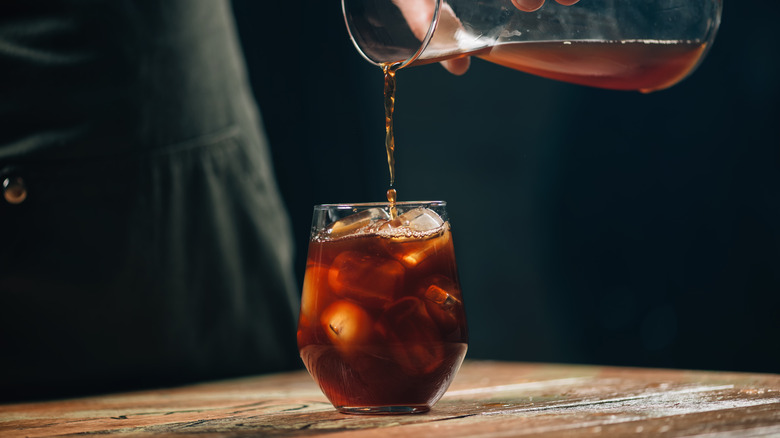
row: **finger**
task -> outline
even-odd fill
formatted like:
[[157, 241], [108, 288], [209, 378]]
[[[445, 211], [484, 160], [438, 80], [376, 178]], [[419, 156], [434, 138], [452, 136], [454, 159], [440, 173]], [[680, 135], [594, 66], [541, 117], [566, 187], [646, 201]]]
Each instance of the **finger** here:
[[433, 20], [435, 9], [435, 2], [429, 1], [407, 0], [393, 0], [393, 3], [398, 7], [412, 32], [417, 39], [422, 41], [425, 37]]
[[572, 5], [578, 2], [580, 0], [555, 0], [560, 4], [565, 5], [567, 6]]
[[446, 60], [441, 63], [443, 67], [451, 73], [455, 75], [462, 75], [466, 73], [470, 65], [470, 57], [463, 57], [461, 58], [457, 58]]
[[512, 0], [513, 4], [519, 9], [526, 12], [532, 12], [538, 10], [544, 4], [544, 0]]

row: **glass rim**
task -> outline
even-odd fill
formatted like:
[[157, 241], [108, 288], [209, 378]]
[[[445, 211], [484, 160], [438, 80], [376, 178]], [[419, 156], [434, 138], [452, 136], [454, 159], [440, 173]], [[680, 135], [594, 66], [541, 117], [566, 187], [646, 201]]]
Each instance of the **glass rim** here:
[[423, 205], [437, 207], [446, 207], [446, 201], [438, 200], [432, 201], [401, 201], [393, 203], [387, 201], [381, 202], [344, 203], [334, 203], [318, 204], [313, 207], [316, 209], [344, 209], [380, 207], [389, 207], [392, 205], [403, 207], [414, 206], [419, 206]]
[[348, 0], [341, 0], [342, 15], [344, 19], [350, 39], [360, 55], [369, 62], [380, 67], [386, 64], [400, 64], [397, 68], [403, 68], [415, 61], [419, 57], [429, 44], [438, 25], [441, 13], [442, 4], [443, 0], [433, 0], [435, 5], [433, 15], [426, 34], [415, 52], [407, 58], [393, 61], [385, 61], [375, 60], [364, 51], [353, 34], [353, 30], [348, 17], [347, 6], [346, 4]]

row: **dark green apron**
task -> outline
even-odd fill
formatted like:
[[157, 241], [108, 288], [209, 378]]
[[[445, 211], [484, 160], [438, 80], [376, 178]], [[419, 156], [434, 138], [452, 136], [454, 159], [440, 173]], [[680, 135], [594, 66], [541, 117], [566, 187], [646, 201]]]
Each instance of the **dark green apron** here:
[[252, 99], [228, 2], [213, 0], [13, 1], [0, 4], [0, 182], [7, 186], [0, 201], [0, 400], [60, 396], [185, 382], [288, 369], [298, 366], [294, 327], [297, 302], [292, 265], [293, 249], [287, 217], [277, 189], [258, 112]]

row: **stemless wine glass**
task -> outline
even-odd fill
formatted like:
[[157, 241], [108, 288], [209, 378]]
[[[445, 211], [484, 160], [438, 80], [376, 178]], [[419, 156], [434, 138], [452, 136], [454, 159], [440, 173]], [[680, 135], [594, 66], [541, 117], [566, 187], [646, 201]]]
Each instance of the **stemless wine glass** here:
[[335, 408], [343, 413], [390, 414], [427, 412], [443, 395], [460, 367], [467, 350], [467, 328], [450, 227], [444, 201], [417, 202], [315, 205], [298, 328], [298, 346], [305, 366]]
[[401, 67], [472, 55], [502, 65], [544, 77], [585, 85], [614, 89], [652, 91], [669, 87], [689, 75], [703, 58], [714, 39], [720, 23], [722, 0], [581, 0], [570, 7], [548, 0], [540, 10], [531, 13], [520, 11], [508, 0], [342, 0], [342, 7], [349, 34], [360, 54], [373, 64], [397, 64]]

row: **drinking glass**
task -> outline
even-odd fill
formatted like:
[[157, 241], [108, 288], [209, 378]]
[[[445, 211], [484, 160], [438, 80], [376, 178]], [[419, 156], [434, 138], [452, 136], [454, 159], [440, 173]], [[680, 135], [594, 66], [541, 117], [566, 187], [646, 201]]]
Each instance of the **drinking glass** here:
[[342, 9], [350, 37], [361, 55], [374, 64], [397, 64], [401, 67], [472, 55], [502, 65], [536, 75], [579, 84], [612, 89], [650, 91], [666, 88], [677, 83], [695, 70], [713, 42], [720, 23], [722, 0], [582, 0], [570, 7], [548, 0], [540, 10], [531, 13], [520, 11], [508, 0], [342, 0]]
[[303, 288], [298, 330], [298, 347], [305, 366], [335, 408], [344, 413], [371, 414], [425, 413], [441, 398], [459, 369], [467, 350], [467, 327], [450, 226], [444, 201], [387, 203], [331, 204], [315, 206]]

